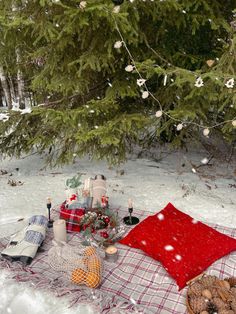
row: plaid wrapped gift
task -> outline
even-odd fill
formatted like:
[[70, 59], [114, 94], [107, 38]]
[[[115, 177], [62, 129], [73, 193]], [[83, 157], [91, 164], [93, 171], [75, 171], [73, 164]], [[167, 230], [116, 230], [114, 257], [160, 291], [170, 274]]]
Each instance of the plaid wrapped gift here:
[[66, 202], [64, 202], [60, 207], [60, 219], [64, 219], [66, 222], [66, 228], [68, 232], [80, 232], [81, 230], [81, 228], [79, 224], [85, 213], [85, 209], [83, 208], [78, 208], [68, 209], [66, 206]]

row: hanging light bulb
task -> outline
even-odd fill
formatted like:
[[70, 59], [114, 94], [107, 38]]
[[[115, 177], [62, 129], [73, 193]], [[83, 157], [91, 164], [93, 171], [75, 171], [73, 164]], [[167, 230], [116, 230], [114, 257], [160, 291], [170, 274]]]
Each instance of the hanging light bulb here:
[[207, 137], [209, 135], [210, 131], [208, 128], [205, 128], [203, 131], [203, 135]]
[[161, 117], [163, 113], [162, 110], [158, 110], [155, 115], [157, 118]]
[[176, 128], [178, 132], [179, 131], [182, 130], [183, 126], [183, 124], [181, 123], [179, 123]]

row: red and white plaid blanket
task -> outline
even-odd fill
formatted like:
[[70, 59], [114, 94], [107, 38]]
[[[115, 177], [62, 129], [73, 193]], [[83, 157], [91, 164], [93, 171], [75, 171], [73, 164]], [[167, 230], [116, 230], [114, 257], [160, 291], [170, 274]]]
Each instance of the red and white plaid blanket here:
[[[100, 313], [108, 313], [113, 309], [115, 313], [143, 313], [150, 314], [155, 313], [170, 314], [181, 314], [186, 313], [186, 288], [179, 292], [176, 284], [166, 272], [160, 263], [145, 255], [142, 251], [118, 244], [119, 253], [119, 260], [115, 263], [104, 262], [104, 269], [101, 287], [95, 291], [100, 295]], [[18, 281], [33, 282], [36, 288], [50, 289], [58, 296], [66, 295], [70, 296], [71, 306], [80, 302], [88, 300], [87, 289], [81, 286], [75, 286], [67, 281], [57, 272], [50, 268], [48, 264], [47, 255], [48, 249], [52, 246], [51, 242], [53, 235], [52, 230], [49, 230], [41, 251], [36, 256], [31, 265], [24, 267], [19, 263], [12, 263], [3, 259], [0, 260], [0, 268], [6, 268], [11, 270], [12, 277]], [[207, 274], [215, 275], [221, 278], [236, 276], [236, 251], [217, 261], [207, 270]], [[216, 225], [210, 225], [220, 232], [236, 238], [236, 229], [233, 229]], [[69, 234], [69, 243], [74, 246], [79, 240], [79, 234]], [[145, 211], [135, 211], [135, 214], [141, 219], [152, 213]], [[8, 239], [4, 238], [0, 240], [0, 251], [4, 248], [7, 243]], [[120, 217], [127, 216], [127, 211], [120, 210]]]

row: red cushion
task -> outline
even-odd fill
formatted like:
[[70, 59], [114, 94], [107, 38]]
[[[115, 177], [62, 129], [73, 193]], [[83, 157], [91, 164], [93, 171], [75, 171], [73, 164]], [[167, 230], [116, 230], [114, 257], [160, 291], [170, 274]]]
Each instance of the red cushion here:
[[170, 203], [161, 211], [153, 216], [149, 216], [133, 229], [129, 233], [126, 237], [119, 241], [121, 243], [142, 250], [153, 258], [161, 262], [167, 271], [176, 281], [180, 289], [186, 286], [186, 282], [200, 274], [215, 261], [232, 251], [236, 249], [236, 240], [228, 236], [222, 234], [210, 227], [202, 223], [195, 220], [190, 216], [178, 210]]

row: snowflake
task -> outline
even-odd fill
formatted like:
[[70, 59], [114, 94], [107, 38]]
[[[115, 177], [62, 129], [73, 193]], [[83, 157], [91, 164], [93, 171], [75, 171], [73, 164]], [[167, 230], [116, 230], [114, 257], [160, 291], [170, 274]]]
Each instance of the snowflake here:
[[167, 245], [163, 248], [167, 251], [173, 251], [174, 249], [175, 248], [171, 245]]
[[162, 213], [158, 213], [160, 214], [157, 214], [157, 218], [161, 221], [162, 220], [164, 220], [164, 215]]
[[181, 261], [179, 260], [183, 260], [182, 259], [181, 255], [177, 254], [175, 256], [176, 260]]

